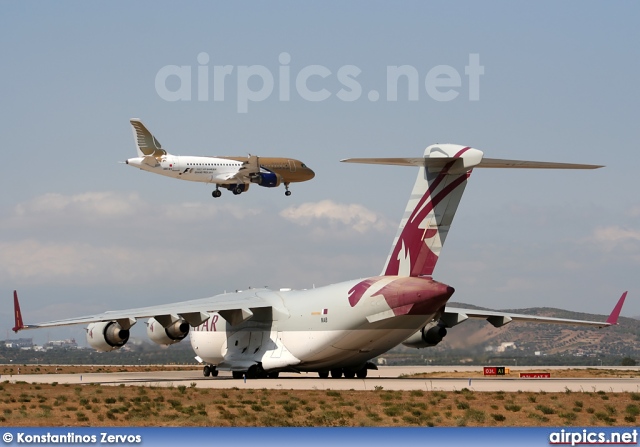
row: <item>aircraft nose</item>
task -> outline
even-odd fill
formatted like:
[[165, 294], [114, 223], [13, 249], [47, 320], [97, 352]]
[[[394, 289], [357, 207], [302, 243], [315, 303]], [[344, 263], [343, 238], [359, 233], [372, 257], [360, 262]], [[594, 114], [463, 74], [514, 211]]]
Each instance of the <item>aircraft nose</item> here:
[[315, 173], [312, 169], [308, 168], [306, 169], [308, 169], [307, 178], [308, 176], [307, 180], [310, 180], [314, 178], [315, 177]]

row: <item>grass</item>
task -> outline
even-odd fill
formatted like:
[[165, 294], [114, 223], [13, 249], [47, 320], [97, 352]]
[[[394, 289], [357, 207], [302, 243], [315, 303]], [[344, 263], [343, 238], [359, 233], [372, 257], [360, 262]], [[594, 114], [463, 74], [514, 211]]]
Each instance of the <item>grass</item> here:
[[3, 382], [0, 391], [0, 421], [3, 426], [282, 426], [346, 426], [351, 427], [370, 426], [582, 426], [635, 425], [640, 416], [640, 405], [637, 393], [605, 393], [576, 392], [542, 393], [484, 393], [465, 390], [448, 392], [438, 391], [386, 391], [281, 390], [199, 389], [195, 387], [129, 387], [90, 385], [68, 387], [43, 384], [13, 383]]

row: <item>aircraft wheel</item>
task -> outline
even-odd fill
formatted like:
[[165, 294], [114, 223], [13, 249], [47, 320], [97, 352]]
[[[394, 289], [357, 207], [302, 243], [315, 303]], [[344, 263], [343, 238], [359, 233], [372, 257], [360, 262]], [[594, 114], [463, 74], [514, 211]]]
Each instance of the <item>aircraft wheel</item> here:
[[357, 377], [363, 379], [367, 377], [367, 371], [366, 367], [364, 367], [356, 372]]
[[215, 198], [217, 198], [221, 196], [221, 191], [217, 190], [215, 190], [212, 192], [212, 196]]
[[287, 190], [286, 192], [285, 190], [285, 196], [291, 196], [292, 192], [291, 194], [291, 191]]
[[219, 373], [219, 372], [216, 368], [212, 366], [211, 369], [211, 376], [213, 377], [217, 377]]
[[233, 371], [232, 373], [232, 377], [235, 379], [242, 379], [244, 376], [244, 372], [242, 371]]
[[272, 373], [267, 373], [267, 377], [271, 379], [275, 379], [279, 377], [279, 372], [270, 372]]
[[242, 193], [243, 192], [243, 188], [239, 185], [233, 189], [233, 193], [234, 195], [238, 195]]
[[205, 365], [203, 369], [203, 376], [205, 377], [209, 377], [211, 374], [211, 367], [209, 365]]
[[351, 379], [355, 377], [356, 376], [356, 372], [348, 370], [345, 370], [344, 373], [345, 378]]
[[342, 376], [342, 370], [341, 368], [339, 369], [334, 369], [330, 371], [331, 377], [334, 378], [341, 378]]
[[325, 379], [329, 377], [329, 371], [322, 371], [318, 372], [319, 377]]

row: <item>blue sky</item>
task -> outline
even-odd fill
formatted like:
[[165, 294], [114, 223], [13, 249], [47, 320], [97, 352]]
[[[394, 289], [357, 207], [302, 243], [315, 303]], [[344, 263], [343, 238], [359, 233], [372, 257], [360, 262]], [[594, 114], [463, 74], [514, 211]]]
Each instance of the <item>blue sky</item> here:
[[[631, 291], [623, 315], [639, 315], [640, 218], [637, 178], [640, 104], [638, 2], [450, 2], [189, 3], [141, 2], [116, 4], [0, 2], [0, 142], [5, 169], [0, 181], [0, 294], [9, 302], [13, 288], [20, 291], [27, 320], [32, 322], [104, 310], [198, 298], [249, 286], [305, 288], [380, 273], [416, 175], [412, 168], [347, 165], [338, 162], [342, 157], [419, 156], [426, 146], [439, 141], [479, 147], [487, 157], [604, 164], [605, 170], [578, 172], [477, 170], [471, 177], [434, 277], [457, 288], [453, 300], [496, 308], [549, 306], [607, 314], [622, 291]], [[116, 163], [136, 154], [129, 122], [130, 117], [141, 117], [167, 150], [177, 154], [290, 156], [305, 161], [317, 174], [313, 181], [293, 186], [293, 195], [253, 186], [248, 194], [211, 199], [211, 187], [153, 176]], [[280, 101], [277, 88], [265, 101], [248, 103], [248, 113], [238, 113], [238, 66], [264, 66], [278, 80], [281, 53], [289, 53], [291, 79], [309, 65], [323, 65], [332, 75], [309, 80], [311, 90], [328, 89], [329, 99], [312, 103], [298, 96], [292, 79], [290, 101]], [[223, 101], [197, 101], [197, 74], [199, 53], [209, 54], [209, 67], [232, 65]], [[192, 101], [165, 101], [155, 88], [158, 71], [169, 65], [193, 67]], [[462, 75], [456, 99], [437, 102], [427, 94], [424, 81], [431, 68], [447, 65]], [[419, 99], [409, 102], [405, 83], [400, 83], [398, 101], [385, 99], [387, 66], [414, 66], [420, 78]], [[340, 101], [336, 74], [342, 66], [357, 66], [362, 94], [356, 101]], [[464, 71], [471, 54], [477, 54], [483, 68], [477, 101], [469, 101], [469, 80]], [[68, 328], [47, 336], [83, 336], [83, 328]], [[11, 307], [0, 311], [2, 327], [12, 327]], [[381, 100], [369, 101], [368, 91], [380, 91]], [[255, 78], [249, 86], [257, 91], [262, 85]], [[177, 89], [176, 77], [166, 83]]]

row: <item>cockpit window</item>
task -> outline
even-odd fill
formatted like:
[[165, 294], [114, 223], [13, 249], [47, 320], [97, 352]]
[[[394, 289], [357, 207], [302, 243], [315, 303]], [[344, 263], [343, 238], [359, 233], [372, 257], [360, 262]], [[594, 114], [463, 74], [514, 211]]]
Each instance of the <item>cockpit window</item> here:
[[301, 163], [301, 167], [304, 168], [306, 168], [306, 165], [303, 163]]

